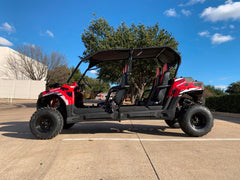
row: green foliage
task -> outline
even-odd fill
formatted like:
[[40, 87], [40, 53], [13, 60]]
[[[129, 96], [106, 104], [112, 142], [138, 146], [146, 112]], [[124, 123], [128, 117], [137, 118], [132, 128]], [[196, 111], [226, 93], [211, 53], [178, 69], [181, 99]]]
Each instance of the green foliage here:
[[95, 99], [96, 95], [94, 92], [91, 92], [90, 95], [90, 99]]
[[86, 99], [88, 98], [88, 95], [85, 91], [83, 94], [83, 98]]
[[216, 111], [223, 112], [240, 113], [240, 95], [223, 95], [225, 96], [211, 97], [207, 98], [205, 103], [208, 108], [213, 109]]
[[109, 88], [110, 90], [110, 86], [109, 84], [98, 79], [91, 78], [86, 76], [85, 78], [89, 83], [92, 87], [91, 89], [87, 86], [85, 86], [85, 91], [90, 92], [94, 92], [94, 94], [96, 94], [102, 92], [108, 92]]
[[[130, 26], [126, 26], [125, 22], [119, 24], [117, 28], [110, 26], [108, 22], [103, 18], [98, 18], [97, 19], [95, 15], [95, 19], [93, 19], [87, 29], [85, 29], [82, 35], [82, 40], [86, 48], [84, 52], [85, 55], [91, 53], [101, 50], [108, 49], [128, 48], [133, 47], [137, 48], [142, 47], [167, 46], [169, 46], [177, 51], [179, 43], [171, 36], [173, 35], [164, 29], [160, 29], [158, 23], [152, 26], [146, 26], [140, 23], [136, 26], [134, 23]], [[149, 60], [137, 61], [133, 62], [133, 69], [132, 82], [140, 97], [143, 91], [145, 86], [149, 85], [152, 81], [153, 76], [154, 77], [158, 62], [154, 59], [147, 59]], [[125, 62], [121, 62], [112, 62], [99, 64], [98, 67], [100, 67], [99, 74], [99, 79], [103, 80], [108, 82], [115, 83], [119, 82]]]
[[214, 96], [221, 96], [226, 94], [224, 91], [224, 90], [218, 88], [214, 88], [216, 87], [210, 85], [206, 85], [205, 88], [205, 89], [209, 90], [212, 94]]
[[[92, 87], [93, 88], [89, 88], [86, 84], [84, 88], [85, 91], [90, 93], [93, 92], [94, 94], [102, 92], [108, 92], [108, 91], [110, 87], [109, 83], [104, 82], [98, 79], [87, 77], [89, 76], [85, 76], [85, 78], [89, 83]], [[69, 85], [70, 84], [74, 82], [78, 82], [78, 81], [80, 78], [82, 74], [81, 73], [79, 69], [77, 69], [77, 70], [70, 81]], [[74, 67], [71, 67], [70, 70], [71, 74], [74, 70]]]
[[240, 94], [240, 81], [236, 81], [238, 82], [232, 83], [230, 84], [227, 89], [226, 92], [230, 94]]
[[[80, 78], [82, 74], [81, 73], [79, 69], [77, 69], [70, 81], [69, 84], [72, 84], [74, 82], [78, 82], [78, 81]], [[69, 76], [71, 75], [75, 68], [74, 67], [70, 67], [70, 71]]]

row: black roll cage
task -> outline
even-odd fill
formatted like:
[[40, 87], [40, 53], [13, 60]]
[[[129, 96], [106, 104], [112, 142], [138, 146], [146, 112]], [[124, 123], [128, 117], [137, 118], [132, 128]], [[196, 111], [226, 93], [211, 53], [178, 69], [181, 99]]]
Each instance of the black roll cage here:
[[[141, 48], [118, 49], [108, 50], [99, 51], [86, 56], [84, 58], [79, 56], [80, 60], [80, 61], [68, 79], [66, 83], [68, 84], [75, 73], [82, 63], [83, 62], [89, 62], [89, 65], [80, 78], [78, 82], [78, 84], [83, 80], [86, 74], [89, 70], [93, 70], [98, 69], [98, 67], [94, 68], [93, 67], [97, 65], [106, 61], [121, 61], [129, 59], [128, 60], [128, 66], [127, 71], [126, 73], [130, 76], [131, 76], [132, 70], [132, 65], [133, 59], [142, 59], [157, 58], [157, 59], [160, 64], [168, 63], [166, 64], [172, 64], [172, 67], [177, 66], [174, 76], [175, 78], [178, 71], [179, 67], [181, 63], [181, 58], [179, 54], [171, 48], [167, 46], [163, 47], [159, 47]], [[166, 50], [170, 53], [171, 53], [175, 56], [175, 63], [172, 63], [166, 62], [168, 57], [164, 56], [165, 60], [163, 61], [161, 60], [161, 56]], [[144, 50], [157, 50], [159, 49], [159, 52], [155, 52], [155, 56], [147, 55], [149, 56], [146, 55], [142, 57], [140, 56], [143, 54]], [[118, 55], [117, 57], [114, 53], [114, 52], [118, 52], [119, 53], [124, 52], [124, 53], [128, 52], [128, 57], [123, 58], [121, 59]], [[105, 60], [104, 57], [103, 55], [103, 59], [94, 59], [95, 56], [101, 55], [101, 53], [103, 54], [107, 54], [108, 56], [105, 55]], [[109, 56], [111, 56], [111, 52], [116, 57], [109, 60]], [[136, 50], [137, 54], [135, 56], [134, 54]]]

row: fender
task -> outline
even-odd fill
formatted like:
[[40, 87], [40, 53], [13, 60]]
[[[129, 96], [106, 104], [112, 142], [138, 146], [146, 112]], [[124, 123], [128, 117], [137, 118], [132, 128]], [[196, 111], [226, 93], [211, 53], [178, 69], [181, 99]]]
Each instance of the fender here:
[[165, 104], [165, 108], [164, 112], [166, 115], [166, 117], [163, 117], [167, 120], [172, 120], [175, 118], [176, 108], [178, 105], [180, 100], [184, 94], [193, 94], [197, 95], [202, 96], [202, 95], [204, 88], [203, 84], [204, 83], [195, 81], [191, 78], [175, 78], [171, 87], [169, 91], [168, 90], [167, 100]]
[[176, 78], [175, 77], [174, 82], [169, 91], [168, 96], [169, 97], [180, 97], [184, 94], [190, 92], [197, 92], [202, 93], [204, 89], [204, 86], [202, 82], [199, 82], [191, 80], [192, 81], [186, 82], [188, 81], [184, 78]]
[[43, 92], [39, 95], [39, 99], [40, 99], [50, 96], [55, 95], [61, 98], [65, 104], [66, 105], [71, 105], [75, 103], [75, 99], [74, 90], [75, 86], [70, 86], [65, 84], [61, 87], [47, 90]]

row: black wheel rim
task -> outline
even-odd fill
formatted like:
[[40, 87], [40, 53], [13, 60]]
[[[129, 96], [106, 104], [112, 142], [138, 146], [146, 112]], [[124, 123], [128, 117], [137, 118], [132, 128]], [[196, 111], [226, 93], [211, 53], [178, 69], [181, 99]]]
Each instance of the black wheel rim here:
[[199, 113], [197, 113], [193, 115], [192, 116], [190, 121], [193, 128], [197, 129], [201, 129], [205, 127], [207, 123], [206, 118], [203, 114]]
[[51, 116], [47, 115], [43, 116], [42, 116], [37, 119], [36, 124], [36, 128], [39, 132], [46, 133], [51, 131], [53, 127], [54, 123], [54, 121], [53, 121]]

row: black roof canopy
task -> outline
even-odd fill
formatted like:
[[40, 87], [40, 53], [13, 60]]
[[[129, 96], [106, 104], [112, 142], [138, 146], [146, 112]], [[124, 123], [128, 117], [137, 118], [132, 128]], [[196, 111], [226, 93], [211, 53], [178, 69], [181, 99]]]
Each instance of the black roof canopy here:
[[181, 60], [181, 58], [179, 54], [171, 48], [166, 46], [167, 47], [156, 47], [142, 48], [122, 49], [105, 50], [96, 52], [86, 56], [81, 60], [88, 61], [90, 62], [89, 67], [92, 67], [100, 63], [107, 61], [112, 61], [125, 60], [129, 58], [132, 51], [132, 59], [142, 59], [153, 58], [157, 58], [163, 63], [167, 63], [173, 65], [180, 64]]

